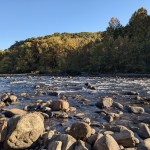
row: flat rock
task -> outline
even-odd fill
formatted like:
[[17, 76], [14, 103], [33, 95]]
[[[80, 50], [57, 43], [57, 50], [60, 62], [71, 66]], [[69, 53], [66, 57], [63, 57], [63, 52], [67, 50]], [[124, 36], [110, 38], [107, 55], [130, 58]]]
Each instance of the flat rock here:
[[27, 112], [23, 110], [15, 108], [14, 109], [6, 110], [3, 112], [4, 115], [9, 118], [13, 117], [15, 115], [21, 115], [19, 116], [27, 114]]

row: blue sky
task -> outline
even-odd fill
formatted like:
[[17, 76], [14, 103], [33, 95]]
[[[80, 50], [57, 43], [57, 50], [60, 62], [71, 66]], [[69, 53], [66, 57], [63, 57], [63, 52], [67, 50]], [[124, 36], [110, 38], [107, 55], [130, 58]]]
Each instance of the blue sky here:
[[150, 0], [0, 0], [0, 49], [6, 49], [8, 48], [17, 41], [24, 40], [27, 38], [34, 37], [43, 36], [55, 33], [56, 32], [91, 32], [104, 31], [108, 27], [108, 23], [111, 17], [116, 17], [120, 20], [121, 24], [126, 25], [128, 22], [131, 16], [138, 8], [143, 7], [147, 9], [150, 15]]

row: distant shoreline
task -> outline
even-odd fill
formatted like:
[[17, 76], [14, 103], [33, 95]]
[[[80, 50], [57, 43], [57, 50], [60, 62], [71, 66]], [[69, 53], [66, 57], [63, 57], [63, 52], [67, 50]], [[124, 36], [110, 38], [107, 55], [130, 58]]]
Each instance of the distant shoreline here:
[[23, 74], [0, 74], [0, 77], [12, 77], [10, 76], [14, 77], [27, 76], [58, 76], [65, 77], [70, 76], [75, 77], [79, 76], [77, 77], [120, 77], [124, 78], [122, 77], [137, 78], [144, 78], [142, 77], [150, 78], [150, 74], [139, 74], [133, 73], [125, 74], [121, 73], [115, 74], [111, 73], [113, 74], [82, 74], [78, 75], [68, 74], [35, 74], [29, 73], [25, 73]]

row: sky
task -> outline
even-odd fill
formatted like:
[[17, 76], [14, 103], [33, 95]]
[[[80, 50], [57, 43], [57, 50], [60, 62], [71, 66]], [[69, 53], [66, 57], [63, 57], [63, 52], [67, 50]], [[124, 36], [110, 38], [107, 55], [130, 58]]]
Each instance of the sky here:
[[113, 16], [119, 19], [122, 25], [126, 25], [128, 22], [132, 14], [137, 10], [142, 7], [146, 8], [148, 10], [148, 14], [150, 14], [150, 0], [0, 0], [0, 51], [8, 48], [17, 41], [24, 40], [28, 38], [35, 37], [43, 36], [52, 34], [56, 32], [61, 32], [59, 33], [68, 32], [72, 33], [79, 32], [91, 32], [104, 31], [108, 27], [108, 23]]

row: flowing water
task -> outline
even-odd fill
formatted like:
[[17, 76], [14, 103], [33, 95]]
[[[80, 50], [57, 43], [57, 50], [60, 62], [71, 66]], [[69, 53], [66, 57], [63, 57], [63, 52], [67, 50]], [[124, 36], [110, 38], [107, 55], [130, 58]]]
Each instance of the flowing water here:
[[[85, 114], [85, 117], [89, 117], [93, 123], [97, 122], [101, 124], [105, 124], [107, 123], [99, 113], [96, 112], [101, 110], [94, 105], [100, 98], [104, 96], [108, 96], [112, 97], [114, 101], [119, 102], [125, 106], [132, 105], [141, 106], [145, 108], [149, 111], [149, 105], [143, 105], [140, 103], [136, 103], [135, 95], [125, 95], [124, 93], [129, 91], [133, 91], [138, 92], [140, 96], [150, 96], [150, 78], [131, 78], [125, 77], [127, 78], [119, 77], [63, 77], [41, 76], [23, 76], [14, 76], [0, 77], [0, 97], [4, 93], [11, 93], [17, 96], [20, 102], [20, 104], [7, 106], [7, 108], [19, 108], [23, 109], [27, 105], [33, 104], [36, 100], [40, 99], [44, 101], [51, 100], [57, 100], [64, 96], [66, 97], [71, 106], [77, 108], [77, 113], [81, 112]], [[130, 114], [124, 110], [123, 116], [119, 119], [113, 122], [112, 124], [121, 124], [129, 126], [131, 124], [133, 125], [137, 123], [136, 121], [141, 118], [150, 117], [149, 113], [147, 113], [140, 115]], [[69, 119], [56, 119], [52, 118], [47, 121], [49, 125], [53, 126], [60, 130], [68, 126], [73, 122], [77, 121], [82, 119], [74, 118], [74, 114], [70, 114], [71, 118]], [[58, 96], [51, 96], [47, 94], [47, 89], [50, 89], [58, 92], [61, 94]], [[89, 83], [94, 86], [97, 90], [92, 90], [86, 87], [84, 83]], [[22, 93], [27, 93], [31, 96], [28, 98], [23, 98], [19, 95]], [[107, 111], [116, 113], [118, 111], [111, 108]], [[85, 103], [84, 99], [90, 100], [90, 103]], [[41, 88], [36, 88], [38, 86]]]

